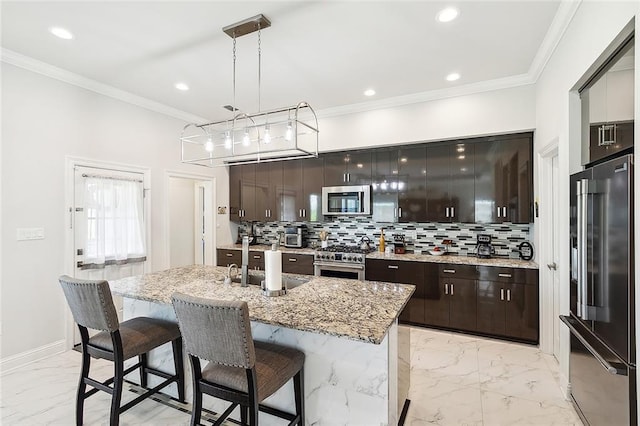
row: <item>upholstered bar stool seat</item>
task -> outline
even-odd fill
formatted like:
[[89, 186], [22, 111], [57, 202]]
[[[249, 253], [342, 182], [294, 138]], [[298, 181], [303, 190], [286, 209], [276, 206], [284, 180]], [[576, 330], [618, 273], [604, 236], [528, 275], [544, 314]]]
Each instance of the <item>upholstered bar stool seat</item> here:
[[[169, 321], [145, 317], [137, 317], [120, 323], [119, 330], [123, 345], [122, 350], [124, 359], [128, 359], [132, 357], [147, 353], [153, 349], [181, 337], [178, 325]], [[113, 343], [110, 333], [103, 331], [89, 338], [89, 345], [114, 352]]]
[[[256, 362], [255, 367], [257, 386], [257, 398], [260, 403], [283, 386], [303, 368], [304, 360], [304, 354], [298, 350], [287, 347], [266, 342], [254, 341]], [[210, 361], [202, 371], [202, 378], [207, 381], [216, 383], [241, 392], [249, 392], [245, 369], [222, 365]]]
[[[253, 341], [247, 302], [212, 300], [176, 293], [171, 297], [193, 371], [193, 403], [191, 425], [200, 424], [202, 405], [202, 395], [207, 394], [232, 403], [220, 416], [214, 425], [220, 425], [239, 404], [242, 424], [258, 425], [258, 412], [262, 411], [288, 420], [290, 425], [304, 425], [304, 383], [303, 379], [304, 353], [294, 348], [267, 342]], [[276, 392], [293, 378], [296, 411], [295, 415], [260, 403]], [[205, 368], [201, 368], [200, 359], [209, 361]]]
[[[184, 401], [184, 372], [182, 358], [182, 339], [177, 323], [154, 318], [138, 317], [119, 323], [108, 282], [103, 280], [82, 280], [63, 275], [59, 280], [73, 316], [79, 328], [82, 344], [82, 367], [76, 402], [76, 425], [82, 425], [84, 403], [85, 399], [99, 391], [107, 392], [112, 396], [109, 419], [109, 425], [114, 426], [119, 425], [119, 415], [172, 383], [176, 383], [179, 401]], [[164, 379], [161, 383], [138, 396], [124, 405], [120, 405], [125, 375], [134, 371], [140, 368], [140, 383], [142, 387], [147, 388], [148, 373]], [[175, 374], [169, 373], [147, 366], [147, 352], [167, 343], [172, 343]], [[89, 376], [91, 357], [107, 359], [114, 362], [114, 376], [106, 381], [97, 381]], [[138, 357], [140, 361], [124, 370], [124, 361], [133, 357]], [[96, 335], [89, 337], [89, 329], [100, 331]], [[93, 389], [87, 390], [90, 385]]]

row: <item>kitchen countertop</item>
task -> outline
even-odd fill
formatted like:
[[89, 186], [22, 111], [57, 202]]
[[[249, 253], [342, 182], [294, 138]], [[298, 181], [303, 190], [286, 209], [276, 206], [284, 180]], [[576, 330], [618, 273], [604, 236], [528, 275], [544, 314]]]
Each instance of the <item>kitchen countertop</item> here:
[[227, 285], [222, 283], [228, 268], [224, 267], [193, 265], [192, 266], [172, 268], [168, 270], [110, 281], [112, 292], [120, 296], [170, 305], [172, 293], [179, 292], [206, 298], [228, 300], [242, 300], [248, 302], [250, 319], [258, 322], [305, 331], [332, 335], [358, 341], [380, 344], [416, 288], [412, 285], [396, 284], [290, 274], [284, 275], [309, 281], [288, 291], [286, 295], [275, 297], [265, 297], [258, 286], [241, 287], [238, 283]]
[[[410, 253], [400, 254], [387, 254], [379, 252], [373, 252], [366, 255], [366, 258], [373, 259], [416, 261], [421, 262], [444, 263], [487, 266], [517, 268], [534, 269], [538, 269], [538, 264], [533, 261], [526, 261], [518, 259], [506, 258], [498, 258], [483, 259], [472, 256], [464, 256], [453, 254], [447, 254], [439, 256], [434, 256], [427, 253], [419, 254]], [[308, 248], [303, 248], [299, 249], [280, 246], [279, 250], [284, 253], [313, 255], [316, 249]], [[266, 245], [254, 245], [249, 247], [250, 250], [261, 251], [270, 250], [272, 246]], [[234, 249], [241, 250], [242, 244], [228, 244], [230, 245], [219, 246], [220, 249]]]
[[[279, 250], [284, 253], [295, 254], [306, 254], [313, 255], [317, 249], [307, 247], [305, 248], [288, 248], [283, 246], [279, 246]], [[258, 251], [262, 251], [271, 250], [271, 245], [261, 244], [255, 245], [250, 245], [248, 250]], [[229, 244], [227, 245], [223, 245], [216, 247], [219, 249], [242, 250], [242, 244]]]
[[471, 256], [464, 256], [452, 254], [447, 254], [438, 256], [434, 256], [427, 253], [423, 254], [405, 253], [407, 254], [387, 254], [379, 252], [368, 253], [366, 257], [370, 259], [399, 260], [438, 263], [460, 264], [469, 265], [487, 266], [532, 269], [539, 269], [536, 262], [509, 258], [496, 258], [484, 259]]

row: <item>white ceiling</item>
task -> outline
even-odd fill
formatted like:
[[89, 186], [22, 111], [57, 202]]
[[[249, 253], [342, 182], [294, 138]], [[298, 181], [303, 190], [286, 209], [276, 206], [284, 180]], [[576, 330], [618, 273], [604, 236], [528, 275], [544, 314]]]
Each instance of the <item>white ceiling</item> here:
[[[2, 47], [93, 80], [206, 119], [224, 119], [231, 114], [221, 106], [232, 103], [232, 39], [222, 32], [223, 27], [262, 12], [272, 21], [272, 27], [262, 31], [262, 110], [287, 106], [306, 100], [318, 111], [359, 103], [471, 85], [489, 80], [506, 79], [529, 74], [561, 1], [389, 1], [317, 1], [103, 2], [17, 2], [1, 1]], [[237, 96], [235, 105], [247, 112], [258, 111], [257, 80], [257, 32], [237, 39]], [[460, 10], [459, 18], [449, 23], [440, 23], [434, 18], [439, 10], [452, 5]], [[62, 40], [51, 35], [48, 30], [53, 26], [65, 27], [74, 34], [74, 40]], [[444, 76], [455, 71], [463, 76], [457, 82], [447, 82]], [[179, 81], [187, 83], [191, 89], [186, 92], [177, 91], [173, 85]], [[366, 88], [374, 88], [378, 93], [370, 99], [362, 95]]]

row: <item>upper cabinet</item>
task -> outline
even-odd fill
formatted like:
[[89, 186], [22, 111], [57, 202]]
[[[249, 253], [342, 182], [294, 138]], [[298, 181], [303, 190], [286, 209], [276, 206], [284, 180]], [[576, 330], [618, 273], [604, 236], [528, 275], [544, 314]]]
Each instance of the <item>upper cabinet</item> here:
[[427, 221], [427, 200], [425, 196], [427, 181], [427, 166], [426, 147], [422, 146], [399, 149], [398, 154], [397, 188], [398, 192], [398, 218], [400, 222], [423, 222]]
[[372, 158], [371, 152], [363, 152], [356, 151], [352, 152], [343, 152], [324, 156], [324, 186], [366, 185], [371, 184], [371, 180], [372, 172], [371, 168]]
[[279, 201], [281, 208], [280, 221], [302, 221], [315, 222], [323, 220], [321, 201], [321, 197], [323, 182], [323, 158], [309, 158], [311, 159], [291, 160], [282, 162], [283, 178], [283, 183], [282, 190], [279, 196]]
[[426, 221], [437, 222], [474, 222], [474, 144], [462, 142], [426, 144]]
[[230, 208], [230, 219], [234, 221], [322, 221], [322, 186], [371, 185], [372, 222], [396, 222], [531, 223], [533, 206], [532, 151], [533, 133], [522, 133], [509, 135], [443, 142], [420, 144], [395, 149], [390, 147], [354, 152], [334, 153], [315, 158], [234, 166], [229, 170]]
[[398, 219], [398, 188], [397, 184], [398, 174], [398, 149], [379, 149], [372, 152], [372, 173], [371, 177], [372, 213], [372, 220], [375, 222], [396, 222]]
[[525, 223], [530, 223], [532, 219], [532, 136], [529, 132], [524, 134], [498, 138], [493, 138], [475, 143], [475, 223], [498, 223], [502, 222]]

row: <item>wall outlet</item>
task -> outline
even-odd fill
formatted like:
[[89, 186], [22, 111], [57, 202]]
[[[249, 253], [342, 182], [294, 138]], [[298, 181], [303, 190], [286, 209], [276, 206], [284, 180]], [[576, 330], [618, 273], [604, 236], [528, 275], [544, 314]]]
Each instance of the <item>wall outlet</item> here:
[[44, 232], [44, 228], [17, 228], [17, 241], [36, 240], [40, 240], [45, 238]]

